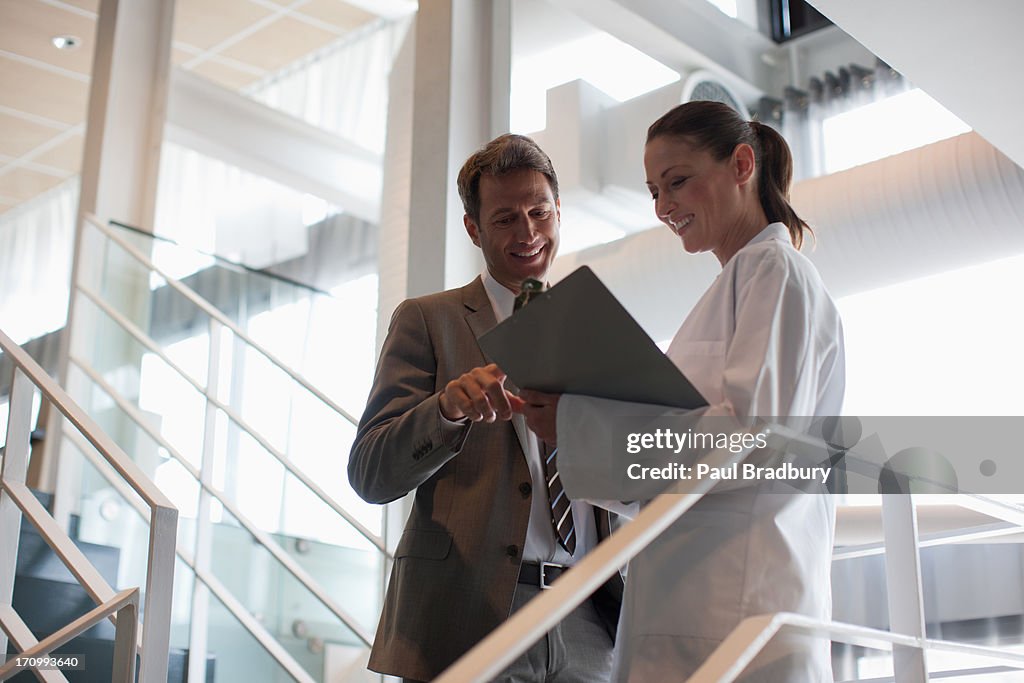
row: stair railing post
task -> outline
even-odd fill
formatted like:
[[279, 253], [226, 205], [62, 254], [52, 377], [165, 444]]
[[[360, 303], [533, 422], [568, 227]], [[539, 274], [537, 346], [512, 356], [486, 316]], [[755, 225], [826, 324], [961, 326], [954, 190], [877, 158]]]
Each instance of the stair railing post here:
[[[891, 632], [925, 640], [925, 626], [917, 514], [914, 500], [908, 485], [905, 493], [891, 493], [882, 495], [882, 508], [888, 602]], [[894, 677], [896, 683], [926, 683], [928, 678], [924, 649], [894, 645], [893, 650]]]
[[151, 510], [150, 521], [148, 568], [144, 601], [141, 662], [139, 672], [139, 683], [162, 683], [167, 680], [172, 605], [177, 537], [178, 510], [173, 507], [153, 506]]
[[[4, 551], [0, 555], [0, 605], [12, 605], [22, 515], [21, 511], [6, 489], [7, 482], [25, 484], [30, 451], [31, 415], [35, 388], [29, 377], [16, 365], [13, 374], [5, 448], [3, 458], [0, 462], [0, 544]], [[0, 656], [7, 652], [7, 635], [0, 629]]]
[[136, 651], [138, 620], [138, 603], [136, 601], [122, 607], [117, 612], [117, 622], [115, 631], [112, 678], [115, 683], [134, 683], [136, 666]]
[[[217, 407], [209, 398], [218, 396], [220, 389], [220, 358], [224, 325], [211, 318], [209, 328], [208, 359], [203, 443], [200, 467], [200, 487], [194, 560], [196, 572], [208, 572], [211, 564], [212, 540], [212, 523], [210, 516], [212, 497], [207, 487], [212, 487], [215, 462]], [[206, 667], [208, 635], [209, 589], [203, 581], [195, 580], [193, 584], [189, 649], [188, 682], [203, 683], [206, 679]]]

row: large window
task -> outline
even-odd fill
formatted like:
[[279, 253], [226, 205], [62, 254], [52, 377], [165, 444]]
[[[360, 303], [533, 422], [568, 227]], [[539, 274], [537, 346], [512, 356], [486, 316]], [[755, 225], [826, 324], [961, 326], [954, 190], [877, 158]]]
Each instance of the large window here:
[[970, 127], [923, 91], [917, 88], [827, 117], [822, 121], [822, 129], [825, 173], [832, 173], [925, 145], [970, 131]]
[[844, 297], [838, 302], [843, 317], [847, 344], [847, 389], [845, 412], [852, 415], [1024, 415], [1024, 398], [1019, 387], [1024, 381], [1024, 359], [1019, 350], [1024, 342], [1024, 311], [1017, 300], [1024, 289], [1024, 255], [999, 260]]
[[679, 74], [625, 43], [606, 33], [594, 30], [576, 39], [558, 43], [535, 51], [522, 54], [513, 63], [511, 99], [511, 128], [513, 132], [528, 133], [544, 129], [546, 125], [546, 98], [548, 90], [564, 83], [579, 79], [586, 81], [617, 101], [627, 100], [678, 80]]

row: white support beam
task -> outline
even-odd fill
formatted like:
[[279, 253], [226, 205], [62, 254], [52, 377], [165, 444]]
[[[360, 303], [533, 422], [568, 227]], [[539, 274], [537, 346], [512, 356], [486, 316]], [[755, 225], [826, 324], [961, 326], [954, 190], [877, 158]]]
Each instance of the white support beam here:
[[[73, 286], [79, 283], [97, 284], [105, 271], [121, 272], [130, 278], [130, 271], [117, 271], [120, 265], [102, 260], [102, 245], [83, 233], [84, 215], [94, 214], [104, 221], [115, 218], [152, 231], [167, 97], [175, 0], [100, 0], [97, 18], [81, 174], [81, 183], [71, 277], [72, 286], [65, 333], [62, 337], [57, 381], [88, 408], [81, 388], [69, 382], [67, 358], [71, 350], [92, 358], [96, 337], [94, 321], [78, 312]], [[65, 493], [78, 489], [78, 475], [72, 471], [60, 471], [58, 459], [59, 439], [48, 439], [40, 476], [46, 488], [55, 489], [54, 514], [63, 527], [67, 523], [70, 501]], [[141, 294], [149, 288], [144, 284], [139, 289], [126, 284], [118, 294], [122, 307], [140, 321], [148, 316], [147, 304]], [[131, 355], [131, 351], [110, 343], [94, 353], [120, 360]], [[49, 434], [60, 434], [60, 417], [54, 410], [46, 428]]]
[[510, 98], [512, 71], [513, 17], [512, 0], [491, 0], [490, 59], [490, 130], [489, 139], [510, 131]]
[[455, 0], [440, 0], [426, 4], [416, 15], [413, 69], [413, 86], [410, 185], [410, 211], [408, 227], [408, 242], [406, 296], [420, 295], [445, 289], [444, 267], [448, 242], [454, 242], [458, 236], [453, 222], [447, 226], [449, 201], [449, 125], [450, 121], [454, 34], [452, 26]]
[[[415, 52], [412, 113], [411, 172], [409, 234], [407, 273], [407, 295], [425, 294], [465, 283], [480, 271], [480, 254], [467, 237], [463, 224], [463, 210], [454, 181], [466, 157], [493, 136], [494, 122], [506, 120], [509, 94], [495, 87], [495, 73], [503, 74], [511, 67], [508, 55], [495, 59], [496, 48], [511, 49], [511, 22], [507, 2], [483, 3], [472, 0], [438, 0], [421, 4], [415, 23]], [[509, 77], [499, 75], [500, 85], [507, 85]], [[501, 35], [492, 42], [495, 32]]]
[[727, 16], [704, 0], [551, 0], [554, 4], [571, 11], [592, 24], [684, 75], [698, 69], [710, 70], [736, 90], [745, 101], [754, 100], [764, 92], [780, 91], [786, 69], [775, 69], [788, 58], [770, 39], [738, 20]]
[[483, 259], [465, 234], [455, 180], [464, 159], [484, 142], [508, 130], [511, 71], [512, 1], [498, 0], [488, 3], [447, 0], [424, 4], [395, 59], [390, 77], [387, 143], [384, 159], [384, 174], [389, 200], [381, 208], [380, 237], [389, 249], [381, 250], [379, 267], [378, 346], [382, 343], [392, 311], [404, 298], [463, 284], [479, 272]]
[[[908, 492], [903, 494], [888, 494], [883, 496], [882, 510], [885, 541], [885, 563], [891, 632], [922, 640], [926, 637], [916, 508], [907, 482]], [[927, 665], [924, 651], [918, 648], [895, 645], [893, 649], [894, 674], [896, 683], [924, 683], [928, 682]]]
[[[10, 606], [0, 603], [0, 628], [6, 637], [9, 632], [11, 641], [18, 652], [23, 652], [37, 645], [38, 641], [14, 609]], [[42, 670], [35, 670], [36, 677], [44, 683], [67, 683], [67, 679], [60, 671]]]
[[[197, 513], [194, 558], [196, 568], [205, 572], [210, 570], [212, 551], [213, 524], [211, 518], [211, 511], [213, 499], [209, 489], [214, 485], [214, 470], [219, 455], [217, 451], [217, 407], [207, 399], [205, 403], [205, 419], [200, 466], [200, 487]], [[197, 580], [193, 585], [191, 601], [192, 608], [189, 639], [188, 680], [193, 681], [205, 681], [207, 676], [206, 666], [209, 623], [209, 588]], [[216, 319], [210, 319], [209, 326], [206, 391], [209, 395], [218, 396], [222, 394], [221, 385], [222, 337], [223, 327]]]
[[[395, 55], [388, 81], [387, 133], [383, 164], [383, 183], [388, 189], [389, 200], [382, 205], [379, 232], [379, 243], [388, 245], [386, 249], [378, 249], [378, 308], [376, 350], [382, 345], [393, 309], [408, 296], [409, 228], [412, 218], [411, 197], [412, 113], [416, 31], [413, 23]], [[389, 511], [397, 506], [388, 506]]]
[[84, 147], [79, 217], [91, 212], [105, 221], [114, 218], [152, 230], [166, 104], [171, 42], [175, 2], [160, 0], [100, 0]]
[[349, 213], [369, 222], [379, 223], [382, 172], [380, 155], [324, 130], [175, 67], [172, 71], [166, 133], [168, 140], [294, 188], [336, 203]]

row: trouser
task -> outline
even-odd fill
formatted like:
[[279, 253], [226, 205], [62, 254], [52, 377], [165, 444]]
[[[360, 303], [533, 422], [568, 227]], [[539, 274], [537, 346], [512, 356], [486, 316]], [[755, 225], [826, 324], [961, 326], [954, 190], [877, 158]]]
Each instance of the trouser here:
[[[496, 683], [608, 683], [611, 674], [613, 641], [592, 602], [588, 599], [568, 615], [517, 659], [492, 682]], [[518, 583], [513, 602], [513, 612], [517, 611], [541, 591], [539, 587]], [[403, 679], [404, 683], [419, 683], [410, 679]]]

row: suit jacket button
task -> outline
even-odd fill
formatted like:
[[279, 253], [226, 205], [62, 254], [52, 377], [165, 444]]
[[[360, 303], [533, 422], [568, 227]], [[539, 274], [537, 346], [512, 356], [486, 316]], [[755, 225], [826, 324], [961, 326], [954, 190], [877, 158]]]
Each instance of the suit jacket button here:
[[507, 555], [511, 557], [517, 557], [519, 552], [519, 548], [515, 545], [509, 545], [506, 549]]
[[524, 482], [519, 485], [519, 490], [525, 498], [530, 496], [532, 489], [532, 485], [528, 482]]

